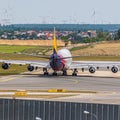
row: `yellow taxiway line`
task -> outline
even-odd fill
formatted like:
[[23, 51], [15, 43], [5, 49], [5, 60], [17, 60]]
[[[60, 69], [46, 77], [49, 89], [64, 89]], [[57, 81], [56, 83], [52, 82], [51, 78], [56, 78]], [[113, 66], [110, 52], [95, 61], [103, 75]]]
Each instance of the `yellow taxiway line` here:
[[0, 83], [3, 82], [7, 82], [12, 80], [16, 80], [14, 79], [22, 77], [22, 76], [13, 77], [9, 76], [9, 78], [0, 79]]

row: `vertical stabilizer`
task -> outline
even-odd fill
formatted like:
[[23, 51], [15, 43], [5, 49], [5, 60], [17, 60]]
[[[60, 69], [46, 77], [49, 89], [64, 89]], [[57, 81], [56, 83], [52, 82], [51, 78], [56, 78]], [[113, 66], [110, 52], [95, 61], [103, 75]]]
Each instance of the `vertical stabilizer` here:
[[54, 43], [53, 50], [56, 54], [57, 52], [57, 42], [56, 38], [55, 27], [54, 29]]

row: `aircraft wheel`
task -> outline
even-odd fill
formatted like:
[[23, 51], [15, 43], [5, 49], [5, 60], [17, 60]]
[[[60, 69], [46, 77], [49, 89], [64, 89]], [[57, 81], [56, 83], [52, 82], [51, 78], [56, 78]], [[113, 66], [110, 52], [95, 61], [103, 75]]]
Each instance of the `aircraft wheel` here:
[[55, 72], [53, 72], [53, 76], [57, 76], [57, 73]]
[[48, 72], [44, 72], [44, 75], [48, 75]]
[[72, 73], [72, 76], [77, 76], [77, 73]]
[[65, 76], [67, 76], [67, 72], [65, 71], [63, 71], [62, 75]]

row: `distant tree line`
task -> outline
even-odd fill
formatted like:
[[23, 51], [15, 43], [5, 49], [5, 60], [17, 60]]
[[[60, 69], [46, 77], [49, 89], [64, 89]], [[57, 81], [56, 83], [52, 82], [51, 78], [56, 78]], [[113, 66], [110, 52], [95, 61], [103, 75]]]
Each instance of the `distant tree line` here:
[[[70, 42], [74, 44], [75, 43], [91, 43], [96, 42], [107, 41], [111, 41], [116, 40], [114, 41], [119, 40], [120, 40], [120, 29], [117, 29], [119, 30], [110, 34], [110, 32], [97, 31], [97, 36], [95, 37], [88, 37], [82, 38], [81, 36], [77, 36], [77, 34], [69, 35], [61, 38], [67, 43], [68, 41], [72, 41]], [[70, 35], [72, 39], [68, 39], [70, 38]]]
[[[120, 40], [120, 29], [116, 30], [118, 31], [112, 32], [111, 35], [109, 31], [107, 31], [97, 30], [97, 36], [95, 37], [83, 37], [79, 35], [79, 32], [83, 30], [83, 32], [84, 30], [85, 32], [84, 27], [87, 25], [83, 26], [81, 25], [83, 28], [81, 29], [76, 25], [63, 25], [65, 26], [57, 24], [55, 26], [61, 30], [66, 30], [69, 28], [70, 28], [69, 30], [72, 30], [72, 28], [74, 32], [71, 34], [66, 35], [68, 36], [62, 36], [61, 39], [65, 41], [66, 45], [68, 42], [68, 41], [72, 41], [70, 42], [74, 44], [77, 43], [89, 43], [94, 42], [107, 41], [116, 40]], [[54, 24], [50, 25], [34, 24], [26, 25], [28, 24], [23, 25], [25, 24], [20, 25], [18, 23], [17, 25], [1, 26], [0, 27], [0, 36], [1, 36], [6, 33], [7, 35], [7, 39], [14, 39], [14, 32], [17, 31], [22, 31], [33, 30], [37, 31], [41, 30], [42, 31], [46, 30], [51, 31], [51, 30], [53, 31]], [[28, 35], [26, 34], [20, 34], [16, 35], [16, 38], [20, 39], [22, 38], [27, 39]], [[36, 34], [33, 33], [30, 37], [29, 35], [29, 39], [38, 39], [36, 35]], [[88, 28], [92, 26], [93, 25], [88, 25]], [[102, 27], [98, 25], [100, 28]], [[107, 26], [108, 28], [111, 26]], [[67, 29], [66, 28], [64, 27], [67, 27]], [[94, 27], [96, 27], [95, 25]]]
[[120, 28], [116, 33], [114, 37], [114, 40], [120, 40]]
[[22, 30], [29, 30], [33, 29], [37, 31], [38, 30], [48, 30], [53, 31], [54, 26], [57, 30], [62, 31], [62, 30], [65, 31], [65, 30], [68, 31], [76, 31], [80, 30], [84, 31], [91, 30], [108, 31], [108, 32], [112, 30], [115, 30], [120, 28], [120, 24], [12, 24], [14, 25], [1, 26], [0, 24], [0, 29], [9, 30], [15, 30], [15, 29], [20, 31], [20, 30], [24, 31]]
[[108, 41], [112, 40], [112, 36], [108, 33], [110, 32], [104, 32], [98, 31], [97, 34], [97, 36], [92, 38], [86, 38], [84, 39], [84, 43], [90, 43], [95, 42]]
[[[75, 42], [75, 44], [78, 43], [88, 43], [97, 42], [104, 41], [108, 41], [112, 40], [112, 36], [110, 36], [108, 32], [103, 32], [99, 31], [98, 30], [97, 35], [96, 37], [82, 37], [77, 35], [77, 33], [74, 33], [74, 34], [63, 37], [62, 38], [65, 42], [72, 41], [70, 42], [74, 44]], [[69, 39], [70, 38], [72, 39]]]

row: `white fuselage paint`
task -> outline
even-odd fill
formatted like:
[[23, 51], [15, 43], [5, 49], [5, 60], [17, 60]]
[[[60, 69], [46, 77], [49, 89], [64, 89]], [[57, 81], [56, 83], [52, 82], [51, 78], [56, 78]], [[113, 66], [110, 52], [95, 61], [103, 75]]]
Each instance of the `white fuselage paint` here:
[[[68, 69], [70, 65], [72, 62], [72, 56], [69, 50], [65, 48], [64, 49], [58, 50], [57, 54], [62, 57], [67, 59], [62, 59], [65, 61], [65, 65], [64, 69]], [[70, 57], [71, 58], [66, 58], [66, 57]]]

